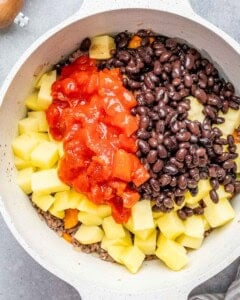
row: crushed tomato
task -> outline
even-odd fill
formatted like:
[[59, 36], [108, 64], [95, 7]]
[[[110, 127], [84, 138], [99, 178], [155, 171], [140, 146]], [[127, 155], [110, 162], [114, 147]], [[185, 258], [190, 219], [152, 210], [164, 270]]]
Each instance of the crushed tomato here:
[[46, 112], [51, 134], [56, 140], [63, 140], [64, 153], [59, 166], [59, 176], [62, 181], [73, 187], [77, 191], [85, 193], [91, 201], [97, 204], [111, 204], [113, 216], [118, 223], [126, 223], [130, 215], [131, 207], [139, 200], [140, 196], [136, 191], [130, 188], [129, 183], [133, 182], [137, 187], [145, 182], [150, 176], [135, 154], [137, 149], [136, 140], [133, 134], [138, 128], [139, 119], [131, 115], [130, 111], [132, 107], [136, 106], [136, 100], [131, 92], [124, 88], [119, 69], [106, 69], [98, 71], [95, 61], [83, 55], [72, 64], [63, 68], [60, 77], [52, 86], [52, 93], [53, 101]]

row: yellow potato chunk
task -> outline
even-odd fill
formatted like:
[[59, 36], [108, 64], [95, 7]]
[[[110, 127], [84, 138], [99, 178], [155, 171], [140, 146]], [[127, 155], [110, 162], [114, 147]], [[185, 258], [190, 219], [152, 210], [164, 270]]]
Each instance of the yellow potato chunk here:
[[35, 119], [37, 121], [38, 125], [38, 131], [41, 132], [47, 132], [48, 130], [48, 126], [49, 128], [48, 123], [46, 118], [46, 114], [45, 111], [34, 111], [32, 112], [28, 112], [28, 117], [31, 118]]
[[40, 140], [37, 138], [28, 134], [22, 134], [14, 139], [12, 143], [12, 148], [15, 155], [24, 160], [30, 160], [30, 157], [31, 153], [35, 147], [39, 144]]
[[82, 199], [82, 194], [78, 193], [71, 189], [72, 190], [66, 190], [61, 192], [57, 192], [54, 197], [55, 201], [54, 202], [54, 209], [57, 211], [63, 211], [69, 209], [77, 209]]
[[35, 92], [33, 93], [26, 99], [25, 104], [26, 106], [29, 110], [38, 111], [42, 110], [42, 108], [43, 107], [39, 106], [38, 101], [38, 94], [39, 93]]
[[148, 229], [139, 230], [135, 230], [134, 227], [132, 217], [130, 217], [127, 223], [123, 224], [125, 228], [129, 230], [131, 232], [136, 235], [140, 238], [142, 239], [146, 239], [154, 230], [154, 228]]
[[168, 213], [165, 214], [157, 220], [157, 224], [160, 230], [164, 236], [170, 239], [175, 239], [175, 238], [183, 233], [184, 233], [185, 229], [184, 225], [181, 219], [180, 219], [175, 211], [170, 211], [172, 212]]
[[104, 220], [97, 215], [91, 214], [82, 211], [78, 213], [78, 220], [85, 225], [91, 226], [93, 225], [97, 225], [97, 226], [102, 224], [103, 221]]
[[91, 214], [96, 214], [97, 212], [97, 205], [92, 202], [83, 194], [82, 193], [82, 197], [81, 202], [80, 202], [78, 207], [79, 211], [83, 211], [88, 213]]
[[228, 199], [232, 197], [230, 193], [226, 192], [223, 185], [220, 185], [218, 189], [216, 191], [218, 195], [219, 199], [224, 199], [228, 198]]
[[97, 206], [97, 210], [96, 214], [101, 218], [104, 218], [110, 216], [112, 212], [111, 206], [103, 204]]
[[32, 165], [38, 167], [42, 169], [48, 169], [53, 167], [57, 161], [58, 159], [58, 149], [56, 144], [52, 142], [48, 141], [44, 141], [35, 147], [31, 154], [31, 159]]
[[130, 234], [129, 231], [125, 230], [125, 236], [121, 238], [112, 239], [108, 239], [105, 234], [101, 242], [101, 248], [107, 251], [108, 251], [108, 247], [113, 245], [116, 246], [120, 246], [125, 247], [132, 246], [132, 239]]
[[25, 160], [19, 157], [15, 156], [14, 157], [14, 163], [15, 167], [19, 170], [30, 167], [32, 167], [31, 161], [29, 160]]
[[186, 98], [190, 100], [190, 110], [188, 112], [188, 119], [192, 121], [196, 120], [202, 123], [205, 117], [205, 115], [203, 113], [203, 106], [198, 99], [192, 96], [189, 96]]
[[236, 153], [238, 153], [238, 156], [235, 160], [235, 162], [237, 166], [237, 173], [240, 173], [240, 144], [238, 144], [240, 143], [236, 144], [237, 150], [236, 148]]
[[178, 271], [182, 269], [188, 262], [188, 257], [186, 253], [186, 249], [183, 246], [176, 242], [166, 238], [164, 235], [160, 234], [157, 244], [158, 247], [155, 254], [161, 260], [171, 269], [175, 271]]
[[135, 230], [140, 230], [151, 229], [155, 227], [152, 214], [151, 203], [149, 200], [140, 200], [142, 201], [138, 201], [132, 208], [132, 212], [133, 228]]
[[101, 241], [104, 235], [103, 231], [100, 227], [96, 226], [87, 226], [82, 224], [79, 228], [77, 232], [75, 233], [74, 238], [83, 244], [91, 244], [96, 243]]
[[43, 110], [47, 109], [52, 102], [51, 89], [52, 85], [56, 80], [56, 71], [54, 70], [52, 71], [47, 73], [43, 75], [43, 76], [40, 80], [40, 90], [39, 90], [37, 103]]
[[24, 134], [22, 133], [34, 132], [38, 132], [38, 124], [37, 120], [33, 118], [28, 117], [23, 119], [18, 122], [18, 127], [19, 135]]
[[160, 212], [152, 211], [152, 214], [154, 219], [158, 219], [158, 218], [163, 216], [165, 214], [163, 212], [159, 211]]
[[145, 258], [145, 256], [143, 252], [136, 246], [132, 246], [125, 249], [122, 259], [123, 263], [131, 273], [135, 274], [140, 268]]
[[49, 210], [48, 210], [50, 214], [57, 218], [62, 219], [65, 217], [65, 211], [56, 211], [54, 207], [54, 204], [52, 207], [51, 206]]
[[49, 209], [52, 205], [55, 199], [54, 198], [52, 195], [40, 195], [42, 194], [33, 193], [32, 195], [32, 199], [33, 203], [35, 203], [41, 210], [45, 211], [49, 210]]
[[235, 212], [230, 203], [228, 199], [221, 199], [217, 204], [213, 203], [209, 196], [203, 200], [205, 201], [205, 202], [207, 206], [204, 210], [204, 215], [206, 219], [212, 228], [218, 227], [223, 225], [232, 220], [235, 216]]
[[185, 234], [188, 236], [195, 238], [202, 238], [204, 234], [204, 225], [203, 220], [201, 216], [194, 215], [192, 216], [187, 218], [184, 222], [185, 230]]
[[119, 264], [123, 264], [123, 259], [126, 249], [124, 246], [113, 245], [109, 245], [107, 250], [108, 254], [112, 257], [114, 261], [118, 262]]
[[59, 178], [57, 173], [57, 169], [50, 169], [46, 170], [43, 170], [33, 173], [31, 177], [31, 183], [32, 191], [44, 194], [57, 193], [55, 192], [65, 191], [70, 189], [70, 187], [62, 182]]
[[228, 112], [225, 114], [221, 112], [218, 113], [219, 117], [223, 117], [225, 120], [225, 122], [221, 124], [214, 125], [214, 127], [216, 127], [220, 129], [225, 137], [229, 134], [232, 134], [235, 128], [236, 129], [240, 124], [240, 110], [234, 110], [230, 108], [229, 108]]
[[209, 231], [207, 230], [211, 229], [211, 227], [206, 218], [205, 217], [204, 215], [203, 217], [204, 231]]
[[91, 45], [89, 51], [89, 57], [95, 59], [104, 60], [102, 59], [107, 59], [111, 57], [111, 53], [110, 52], [111, 50], [116, 48], [116, 46], [113, 38], [107, 35], [102, 35], [104, 36], [97, 36], [92, 38], [91, 41]]
[[184, 234], [180, 236], [176, 239], [176, 243], [177, 242], [181, 245], [188, 248], [195, 249], [199, 249], [201, 246], [204, 238], [203, 237], [199, 238], [197, 238], [185, 235], [186, 234]]
[[109, 239], [113, 239], [125, 237], [125, 232], [123, 227], [122, 224], [120, 224], [116, 223], [112, 216], [111, 216], [104, 218], [102, 225], [104, 231], [107, 238]]
[[142, 239], [135, 235], [134, 240], [134, 245], [138, 247], [145, 255], [151, 255], [155, 254], [156, 248], [156, 243], [157, 233], [156, 228], [150, 235], [147, 239]]
[[34, 173], [34, 169], [30, 167], [28, 168], [23, 169], [19, 171], [18, 170], [17, 179], [17, 183], [22, 190], [27, 194], [30, 194], [32, 192], [31, 181], [32, 174]]
[[203, 179], [198, 182], [198, 192], [196, 196], [192, 196], [190, 192], [188, 190], [186, 194], [185, 193], [185, 198], [186, 204], [194, 204], [198, 202], [206, 196], [207, 196], [210, 191], [212, 188], [210, 183], [208, 179]]

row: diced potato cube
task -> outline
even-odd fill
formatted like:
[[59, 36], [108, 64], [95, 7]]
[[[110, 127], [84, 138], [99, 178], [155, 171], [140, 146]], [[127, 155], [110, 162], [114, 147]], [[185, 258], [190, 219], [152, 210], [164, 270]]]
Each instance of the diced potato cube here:
[[100, 227], [96, 226], [87, 226], [82, 224], [79, 228], [77, 232], [75, 233], [74, 238], [83, 244], [91, 244], [96, 243], [101, 241], [104, 235], [103, 231]]
[[24, 160], [29, 160], [30, 158], [31, 153], [35, 147], [39, 144], [40, 140], [37, 138], [28, 134], [22, 134], [14, 139], [12, 143], [12, 148], [15, 155]]
[[185, 198], [186, 204], [194, 204], [198, 202], [202, 199], [209, 193], [212, 188], [210, 183], [208, 179], [203, 179], [198, 182], [198, 192], [196, 196], [192, 196], [190, 192], [188, 190], [186, 194], [185, 193]]
[[54, 198], [52, 195], [40, 195], [42, 194], [33, 193], [32, 195], [32, 199], [33, 203], [35, 203], [41, 210], [45, 211], [49, 210], [49, 209], [52, 205], [55, 199]]
[[203, 237], [199, 238], [187, 236], [187, 235], [184, 234], [180, 236], [176, 239], [176, 243], [177, 242], [181, 245], [188, 248], [195, 249], [199, 249], [201, 246], [204, 238]]
[[151, 255], [155, 254], [156, 248], [156, 243], [157, 233], [156, 228], [150, 235], [147, 239], [142, 239], [135, 235], [134, 240], [134, 245], [138, 247], [145, 255]]
[[50, 214], [57, 218], [62, 219], [64, 219], [65, 215], [65, 211], [56, 211], [54, 207], [54, 204], [52, 207], [51, 206], [49, 210], [48, 210]]
[[91, 45], [89, 51], [89, 56], [90, 58], [102, 60], [103, 59], [107, 59], [111, 57], [111, 53], [110, 52], [111, 50], [116, 48], [116, 46], [113, 38], [107, 35], [102, 35], [104, 36], [97, 36], [92, 38], [91, 41]]
[[78, 220], [85, 225], [91, 226], [93, 225], [97, 225], [97, 226], [102, 224], [103, 221], [104, 220], [97, 215], [91, 214], [82, 211], [78, 213]]
[[152, 214], [151, 203], [149, 200], [140, 200], [142, 201], [138, 201], [132, 208], [132, 214], [133, 226], [134, 230], [140, 230], [151, 229], [155, 227]]
[[56, 80], [56, 71], [54, 70], [50, 72], [43, 75], [43, 79], [42, 77], [41, 82], [40, 90], [39, 90], [37, 103], [43, 110], [47, 109], [52, 102], [51, 89], [52, 85]]
[[218, 189], [216, 191], [220, 200], [223, 199], [229, 198], [228, 199], [232, 197], [230, 193], [226, 192], [223, 185], [220, 185]]
[[172, 212], [164, 214], [165, 215], [161, 217], [157, 220], [157, 224], [159, 228], [163, 235], [170, 239], [175, 239], [175, 238], [183, 233], [184, 233], [185, 228], [183, 223], [181, 219], [180, 219], [175, 211], [172, 211]]
[[97, 210], [96, 214], [101, 218], [104, 218], [110, 216], [112, 212], [111, 206], [110, 205], [106, 205], [102, 204], [97, 206]]
[[159, 238], [157, 243], [158, 247], [155, 254], [161, 260], [171, 269], [175, 271], [181, 270], [188, 262], [188, 256], [187, 256], [185, 248], [177, 242], [167, 239], [164, 235], [160, 234]]
[[139, 230], [135, 230], [134, 227], [132, 217], [130, 217], [127, 223], [123, 224], [125, 228], [126, 228], [131, 232], [139, 237], [139, 238], [144, 239], [148, 238], [150, 235], [154, 230], [154, 228], [148, 229]]
[[116, 223], [112, 216], [110, 216], [105, 218], [104, 219], [102, 225], [103, 228], [106, 236], [108, 239], [112, 239], [121, 238], [125, 236], [125, 232], [123, 227], [122, 224], [120, 224]]
[[119, 264], [123, 264], [123, 257], [125, 253], [126, 249], [125, 247], [116, 245], [109, 245], [107, 250], [108, 254], [112, 257], [114, 261], [118, 262]]
[[132, 246], [132, 239], [130, 234], [129, 231], [125, 230], [125, 236], [121, 238], [112, 239], [108, 239], [105, 234], [101, 242], [101, 248], [105, 250], [106, 251], [108, 251], [108, 247], [112, 245], [116, 246], [120, 246], [125, 247]]
[[43, 109], [40, 105], [39, 107], [38, 100], [38, 94], [39, 93], [35, 92], [33, 93], [26, 99], [25, 103], [26, 107], [30, 110], [37, 111], [39, 111]]
[[164, 213], [160, 211], [159, 212], [153, 211], [152, 214], [154, 219], [158, 219], [160, 217], [164, 215]]
[[92, 202], [83, 194], [82, 193], [82, 198], [80, 203], [78, 207], [79, 210], [82, 211], [92, 214], [97, 214], [97, 205]]
[[33, 118], [28, 117], [23, 119], [18, 122], [18, 130], [20, 135], [24, 133], [31, 132], [38, 132], [38, 124], [37, 120]]
[[188, 119], [192, 121], [196, 120], [202, 123], [205, 117], [205, 115], [203, 113], [203, 106], [198, 99], [192, 96], [189, 96], [186, 98], [190, 100], [190, 110], [188, 112]]
[[63, 142], [60, 142], [56, 145], [58, 145], [58, 149], [59, 157], [62, 158], [64, 154], [64, 149]]
[[29, 160], [25, 160], [19, 157], [15, 156], [14, 159], [14, 163], [15, 167], [19, 170], [30, 167], [32, 167], [31, 161]]
[[235, 128], [237, 128], [240, 124], [240, 110], [236, 110], [229, 108], [228, 112], [225, 114], [221, 112], [219, 112], [219, 117], [223, 117], [225, 120], [225, 122], [221, 124], [215, 125], [213, 126], [220, 128], [223, 133], [224, 136], [227, 136], [228, 134], [232, 134]]
[[203, 220], [201, 216], [194, 215], [192, 216], [187, 218], [184, 222], [185, 230], [185, 234], [188, 236], [195, 238], [202, 238], [204, 235], [204, 225]]
[[35, 111], [31, 112], [28, 112], [28, 117], [31, 118], [35, 118], [33, 119], [37, 120], [38, 124], [38, 131], [41, 132], [47, 132], [49, 127], [48, 124], [46, 117], [46, 115], [45, 111]]
[[143, 252], [136, 246], [127, 247], [122, 258], [123, 263], [132, 274], [136, 273], [140, 268], [145, 258], [145, 256]]
[[204, 215], [203, 217], [204, 231], [209, 231], [207, 230], [211, 229], [211, 227], [206, 218], [205, 217]]
[[80, 203], [81, 203], [82, 198], [82, 194], [78, 193], [73, 190], [65, 190], [67, 191], [57, 192], [54, 197], [55, 199], [54, 203], [54, 207], [56, 211], [62, 211], [68, 209], [76, 209], [78, 208]]
[[221, 199], [217, 204], [213, 203], [209, 196], [204, 199], [204, 200], [207, 206], [204, 210], [204, 215], [211, 227], [213, 228], [221, 226], [233, 219], [235, 216], [235, 212], [230, 203], [228, 199]]
[[57, 169], [50, 169], [46, 170], [43, 170], [33, 173], [31, 177], [31, 183], [32, 191], [44, 194], [57, 193], [55, 192], [65, 191], [70, 189], [70, 187], [62, 182], [59, 178], [58, 176]]
[[52, 142], [44, 141], [35, 147], [31, 154], [31, 159], [32, 165], [43, 169], [48, 169], [53, 167], [57, 161], [58, 159], [58, 149], [56, 144]]
[[18, 170], [17, 179], [17, 183], [22, 190], [27, 194], [30, 194], [32, 192], [31, 183], [31, 179], [33, 172], [34, 174], [34, 169], [30, 167], [28, 168], [23, 169], [19, 171]]

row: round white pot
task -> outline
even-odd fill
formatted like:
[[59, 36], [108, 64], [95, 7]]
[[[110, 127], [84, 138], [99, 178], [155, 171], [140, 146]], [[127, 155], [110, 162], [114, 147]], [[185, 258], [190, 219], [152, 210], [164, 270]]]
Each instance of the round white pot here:
[[164, 35], [181, 38], [201, 51], [200, 52], [214, 61], [221, 71], [222, 75], [238, 87], [240, 68], [240, 46], [226, 34], [194, 13], [187, 0], [134, 0], [115, 0], [110, 1], [92, 0], [85, 0], [81, 9], [74, 16], [48, 32], [35, 42], [24, 54], [16, 64], [7, 78], [0, 92], [0, 159], [1, 171], [0, 189], [1, 193], [0, 210], [5, 220], [15, 237], [28, 253], [45, 268], [77, 289], [83, 299], [99, 300], [126, 299], [186, 299], [189, 292], [196, 286], [221, 270], [240, 255], [240, 227], [239, 221], [240, 202], [236, 199], [232, 200], [237, 213], [235, 220], [223, 228], [215, 231], [206, 240], [201, 248], [197, 251], [190, 253], [190, 263], [188, 267], [180, 272], [170, 271], [158, 261], [145, 262], [143, 267], [137, 275], [131, 275], [121, 266], [102, 261], [90, 255], [73, 251], [69, 245], [61, 239], [42, 222], [26, 197], [18, 187], [16, 183], [16, 176], [11, 149], [11, 142], [16, 134], [18, 120], [24, 116], [25, 110], [23, 103], [25, 98], [31, 90], [37, 74], [44, 72], [77, 47], [82, 38], [99, 34], [116, 32], [126, 30], [135, 31], [141, 28], [149, 28]]

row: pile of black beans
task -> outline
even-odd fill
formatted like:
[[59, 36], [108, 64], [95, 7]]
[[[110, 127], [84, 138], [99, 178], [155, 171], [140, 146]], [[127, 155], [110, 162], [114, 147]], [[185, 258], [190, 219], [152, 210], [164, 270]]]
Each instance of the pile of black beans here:
[[[138, 145], [137, 155], [150, 174], [150, 179], [139, 187], [133, 186], [141, 195], [143, 199], [155, 200], [156, 204], [153, 209], [157, 211], [168, 212], [172, 210], [175, 204], [181, 206], [184, 201], [184, 195], [188, 189], [194, 197], [198, 192], [198, 180], [209, 178], [212, 188], [210, 195], [213, 202], [217, 203], [219, 199], [216, 191], [220, 184], [224, 185], [226, 191], [233, 195], [240, 191], [240, 181], [236, 181], [236, 164], [234, 160], [238, 156], [232, 134], [223, 139], [222, 131], [212, 125], [224, 123], [224, 118], [218, 116], [218, 112], [227, 113], [229, 108], [238, 110], [240, 105], [240, 97], [235, 95], [234, 86], [220, 77], [217, 68], [207, 59], [202, 57], [200, 53], [186, 44], [179, 43], [174, 39], [159, 35], [147, 30], [141, 30], [134, 34], [141, 37], [141, 45], [134, 49], [128, 48], [129, 42], [133, 34], [126, 32], [121, 32], [115, 36], [116, 50], [112, 51], [112, 58], [100, 63], [98, 68], [120, 68], [123, 75], [123, 82], [126, 88], [133, 92], [137, 100], [138, 105], [132, 109], [132, 114], [140, 117], [139, 129], [136, 133]], [[203, 111], [205, 118], [203, 122], [188, 120], [188, 113], [191, 103], [186, 97], [191, 95], [195, 97], [203, 104]], [[194, 208], [184, 207], [178, 211], [179, 217], [183, 219], [194, 214], [204, 214], [205, 203], [201, 200], [198, 207]]]

